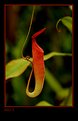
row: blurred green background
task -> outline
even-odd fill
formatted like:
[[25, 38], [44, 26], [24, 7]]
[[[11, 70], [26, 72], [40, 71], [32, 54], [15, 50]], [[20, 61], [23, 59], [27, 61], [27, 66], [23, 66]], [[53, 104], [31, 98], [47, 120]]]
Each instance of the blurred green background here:
[[[39, 102], [44, 101], [45, 101], [55, 106], [66, 105], [71, 106], [72, 104], [72, 78], [72, 57], [64, 56], [56, 56], [46, 61], [45, 62], [46, 73], [45, 74], [45, 80], [43, 89], [41, 93], [38, 97], [32, 98], [28, 97], [25, 92], [28, 79], [31, 69], [29, 66], [26, 71], [21, 75], [18, 77], [7, 80], [6, 85], [6, 96], [7, 100], [6, 105], [25, 106], [36, 106]], [[30, 34], [26, 42], [24, 50], [24, 56], [32, 56], [31, 39], [32, 35], [36, 32], [45, 27], [47, 28], [45, 32], [41, 35], [38, 37], [37, 42], [43, 49], [44, 50], [44, 54], [47, 54], [53, 51], [60, 52], [68, 53], [72, 53], [72, 35], [69, 31], [64, 25], [60, 23], [59, 26], [62, 32], [58, 32], [56, 28], [56, 24], [59, 19], [66, 16], [71, 16], [72, 18], [72, 10], [68, 7], [70, 6], [36, 6], [32, 25], [31, 29]], [[6, 9], [6, 63], [10, 62], [11, 60], [16, 59], [21, 57], [21, 53], [22, 47], [26, 38], [26, 37], [30, 23], [31, 16], [32, 14], [33, 6], [21, 6], [13, 5], [11, 6], [7, 6]], [[31, 81], [31, 86], [34, 87], [34, 76], [33, 74]], [[68, 97], [69, 93], [71, 93], [70, 97], [71, 98], [66, 101], [67, 97]]]

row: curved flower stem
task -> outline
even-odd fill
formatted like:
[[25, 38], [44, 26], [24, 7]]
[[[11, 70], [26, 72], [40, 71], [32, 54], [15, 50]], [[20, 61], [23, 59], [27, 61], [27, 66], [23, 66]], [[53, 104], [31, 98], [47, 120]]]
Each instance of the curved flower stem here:
[[24, 58], [25, 58], [23, 55], [23, 53], [26, 41], [27, 41], [31, 28], [33, 19], [35, 8], [35, 6], [33, 6], [33, 9], [31, 19], [29, 29], [24, 43], [22, 49], [21, 54], [23, 59]]
[[72, 56], [72, 54], [70, 53], [64, 53], [56, 52], [52, 52], [44, 56], [44, 61], [48, 60], [49, 59], [54, 56]]

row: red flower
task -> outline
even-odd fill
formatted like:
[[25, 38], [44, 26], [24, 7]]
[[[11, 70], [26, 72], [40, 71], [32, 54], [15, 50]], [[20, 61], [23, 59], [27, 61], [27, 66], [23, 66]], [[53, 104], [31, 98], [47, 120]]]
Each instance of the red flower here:
[[[44, 52], [42, 48], [36, 43], [36, 37], [46, 30], [46, 28], [43, 29], [35, 33], [32, 37], [32, 51], [33, 63], [32, 63], [33, 65], [33, 69], [31, 72], [30, 77], [28, 81], [27, 88], [26, 87], [26, 92], [29, 97], [34, 97], [38, 96], [41, 92], [43, 87], [44, 81], [45, 72], [44, 61]], [[33, 92], [29, 92], [29, 86], [30, 80], [32, 73], [32, 72], [34, 69], [35, 83], [35, 88]]]

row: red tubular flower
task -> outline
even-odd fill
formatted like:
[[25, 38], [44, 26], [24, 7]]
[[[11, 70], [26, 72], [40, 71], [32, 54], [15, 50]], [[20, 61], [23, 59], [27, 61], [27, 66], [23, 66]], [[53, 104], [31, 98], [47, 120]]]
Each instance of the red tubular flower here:
[[[29, 92], [28, 87], [29, 89], [30, 78], [27, 85], [26, 92], [29, 97], [34, 97], [38, 96], [41, 92], [43, 87], [44, 81], [45, 72], [44, 61], [44, 52], [42, 48], [36, 43], [36, 37], [46, 30], [46, 28], [43, 29], [35, 33], [32, 37], [32, 51], [33, 63], [33, 67], [35, 79], [35, 88], [33, 92]], [[31, 74], [30, 77], [31, 79]], [[31, 73], [32, 75], [32, 72]]]

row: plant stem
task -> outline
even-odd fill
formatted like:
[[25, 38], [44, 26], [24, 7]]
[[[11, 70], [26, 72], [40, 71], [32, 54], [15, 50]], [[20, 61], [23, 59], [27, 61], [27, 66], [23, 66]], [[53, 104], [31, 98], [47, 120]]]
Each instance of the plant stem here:
[[56, 52], [52, 52], [44, 56], [44, 60], [47, 60], [54, 56], [72, 56], [72, 54], [70, 53], [64, 53]]
[[23, 55], [23, 53], [26, 41], [27, 41], [31, 28], [33, 19], [35, 8], [35, 6], [33, 6], [33, 9], [31, 19], [29, 29], [24, 43], [22, 49], [21, 54], [24, 59], [25, 57]]

